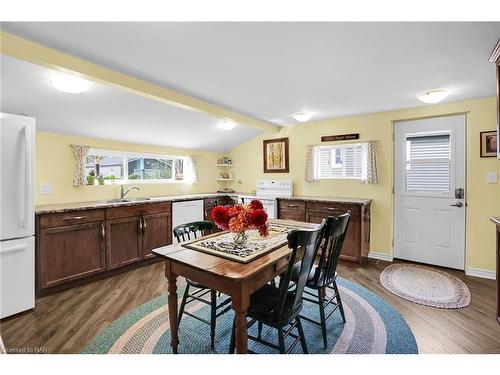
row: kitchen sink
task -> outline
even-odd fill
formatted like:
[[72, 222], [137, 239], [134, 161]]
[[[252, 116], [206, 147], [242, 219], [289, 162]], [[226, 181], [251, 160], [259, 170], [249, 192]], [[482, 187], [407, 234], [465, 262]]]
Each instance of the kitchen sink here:
[[149, 197], [143, 197], [139, 198], [125, 198], [126, 201], [130, 202], [147, 201], [151, 200], [151, 198]]
[[135, 202], [148, 201], [152, 199], [148, 197], [143, 197], [145, 198], [130, 198], [116, 199], [104, 200], [100, 202], [102, 203], [120, 203]]

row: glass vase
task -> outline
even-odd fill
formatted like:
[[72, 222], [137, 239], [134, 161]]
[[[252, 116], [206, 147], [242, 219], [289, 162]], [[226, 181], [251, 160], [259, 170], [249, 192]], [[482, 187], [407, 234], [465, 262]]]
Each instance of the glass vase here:
[[245, 231], [236, 233], [233, 240], [236, 245], [240, 245], [241, 246], [245, 245], [248, 239], [248, 236]]

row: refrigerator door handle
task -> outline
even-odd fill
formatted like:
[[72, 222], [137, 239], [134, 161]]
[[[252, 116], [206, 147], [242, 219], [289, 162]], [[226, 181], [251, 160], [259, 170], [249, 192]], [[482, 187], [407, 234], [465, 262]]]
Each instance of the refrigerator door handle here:
[[17, 245], [9, 248], [0, 249], [0, 254], [3, 255], [4, 255], [21, 251], [28, 249], [26, 245]]
[[32, 170], [30, 148], [30, 135], [29, 130], [27, 125], [24, 128], [25, 152], [25, 163], [26, 161], [25, 170], [25, 183], [24, 190], [25, 188], [24, 201], [23, 203], [24, 205], [23, 219], [21, 224], [24, 228], [28, 228], [28, 223], [30, 216], [30, 203], [31, 199], [30, 195], [31, 171]]

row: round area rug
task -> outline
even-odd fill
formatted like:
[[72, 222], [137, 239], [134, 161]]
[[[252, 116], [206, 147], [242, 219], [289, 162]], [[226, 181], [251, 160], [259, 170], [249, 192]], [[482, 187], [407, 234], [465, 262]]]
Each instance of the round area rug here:
[[[410, 354], [419, 353], [413, 333], [406, 322], [387, 302], [365, 288], [342, 278], [338, 278], [338, 284], [346, 315], [347, 323], [343, 324], [338, 310], [327, 320], [328, 348], [324, 349], [320, 327], [304, 320], [303, 324], [308, 347], [310, 353], [345, 353]], [[166, 304], [168, 299], [163, 295], [138, 307], [110, 324], [89, 343], [82, 353], [99, 353], [154, 354], [171, 353], [169, 323]], [[205, 353], [209, 354], [228, 353], [233, 316], [231, 311], [217, 318], [215, 349], [211, 351], [210, 342], [209, 326], [186, 315], [182, 319], [179, 331], [179, 353]], [[198, 302], [187, 305], [187, 310], [209, 319], [210, 309], [208, 305]], [[301, 314], [319, 320], [318, 306], [306, 301]], [[272, 349], [249, 340], [249, 349], [255, 352], [271, 354], [276, 352]], [[262, 334], [266, 341], [277, 343], [276, 329], [264, 326]], [[256, 324], [250, 328], [249, 333], [256, 336]], [[300, 344], [294, 348], [294, 353], [301, 353]], [[180, 289], [177, 294], [181, 297], [184, 290]]]
[[394, 294], [415, 303], [440, 308], [449, 309], [462, 308], [468, 306], [471, 298], [469, 290], [465, 283], [456, 277], [446, 272], [439, 270], [414, 264], [393, 264], [384, 269], [380, 276], [381, 284], [388, 290]]

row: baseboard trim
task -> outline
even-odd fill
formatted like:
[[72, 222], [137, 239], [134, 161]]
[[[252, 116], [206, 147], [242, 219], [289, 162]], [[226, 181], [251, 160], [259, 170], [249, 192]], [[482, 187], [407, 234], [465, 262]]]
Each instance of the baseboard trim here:
[[368, 254], [368, 258], [376, 259], [384, 261], [391, 262], [393, 261], [393, 255], [385, 254], [387, 253], [373, 252], [369, 252]]
[[476, 277], [477, 277], [496, 280], [496, 272], [494, 271], [482, 269], [467, 267], [466, 266], [465, 273], [466, 275]]

